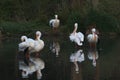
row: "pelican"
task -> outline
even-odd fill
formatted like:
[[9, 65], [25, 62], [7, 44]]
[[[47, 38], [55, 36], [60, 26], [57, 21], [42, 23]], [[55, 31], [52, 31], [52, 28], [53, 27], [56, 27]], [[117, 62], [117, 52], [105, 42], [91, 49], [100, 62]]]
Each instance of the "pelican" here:
[[28, 37], [24, 35], [22, 37], [21, 35], [21, 40], [22, 42], [18, 44], [19, 49], [18, 47], [19, 51], [24, 51], [26, 48], [31, 46], [32, 48], [34, 45], [34, 40], [30, 38], [26, 38]]
[[78, 23], [75, 23], [74, 25], [74, 29], [72, 33], [71, 33], [69, 37], [71, 41], [76, 43], [78, 46], [82, 46], [84, 44], [82, 43], [84, 40], [84, 34], [80, 32], [76, 32], [78, 27]]
[[51, 19], [49, 22], [49, 25], [54, 29], [58, 28], [60, 24], [60, 20], [58, 19], [58, 15], [55, 15], [55, 19]]
[[40, 39], [41, 37], [41, 32], [40, 31], [36, 31], [36, 39], [34, 40], [30, 38], [25, 37], [27, 36], [23, 36], [22, 35], [21, 40], [24, 41], [19, 44], [19, 51], [23, 51], [28, 48], [29, 53], [38, 52], [44, 48], [44, 41]]
[[87, 39], [90, 45], [90, 47], [96, 47], [96, 43], [98, 42], [98, 35], [96, 34], [96, 30], [97, 29], [93, 28], [91, 30], [92, 33], [88, 34]]
[[29, 38], [26, 37], [28, 36], [21, 36], [21, 40], [22, 42], [18, 44], [18, 49], [19, 51], [24, 53], [24, 58], [27, 65], [29, 65], [27, 61], [29, 58], [30, 54], [29, 53], [29, 49], [34, 47], [34, 43], [35, 41], [33, 39]]
[[92, 64], [95, 68], [96, 66], [96, 61], [98, 58], [99, 57], [98, 52], [97, 50], [90, 50], [88, 53], [88, 59], [92, 60]]
[[30, 46], [29, 49], [29, 51], [30, 53], [37, 52], [41, 51], [44, 47], [44, 41], [40, 39], [41, 37], [41, 32], [40, 31], [36, 31], [36, 39], [34, 41], [34, 46]]
[[70, 61], [74, 63], [75, 65], [75, 71], [78, 72], [79, 72], [79, 68], [77, 62], [81, 62], [80, 63], [84, 61], [85, 59], [84, 55], [83, 50], [79, 49], [78, 51], [70, 55]]

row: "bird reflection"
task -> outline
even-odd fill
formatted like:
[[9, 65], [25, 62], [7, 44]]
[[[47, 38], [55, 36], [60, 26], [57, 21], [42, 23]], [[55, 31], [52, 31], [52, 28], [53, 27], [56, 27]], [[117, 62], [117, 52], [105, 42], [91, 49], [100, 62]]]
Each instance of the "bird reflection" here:
[[99, 80], [99, 61], [98, 63], [99, 54], [97, 49], [90, 49], [88, 52], [88, 57], [91, 61], [92, 59], [92, 64], [94, 68], [95, 71], [94, 76], [94, 80]]
[[74, 63], [75, 67], [76, 74], [77, 73], [79, 73], [78, 61], [80, 63], [84, 61], [85, 59], [84, 54], [82, 49], [80, 49], [74, 53], [70, 55], [70, 61]]
[[50, 44], [50, 49], [52, 52], [53, 53], [57, 54], [56, 55], [57, 58], [59, 55], [60, 49], [60, 45], [57, 41], [53, 41], [51, 45]]
[[36, 73], [36, 76], [38, 80], [39, 80], [43, 77], [42, 76], [41, 70], [45, 68], [45, 64], [43, 60], [41, 58], [35, 57], [30, 56], [29, 60], [28, 61], [29, 65], [26, 65], [24, 61], [25, 60], [19, 60], [19, 69], [21, 72], [22, 78], [30, 78], [28, 77], [34, 73]]
[[92, 59], [92, 64], [95, 68], [96, 66], [96, 62], [99, 56], [98, 53], [97, 49], [90, 49], [88, 52], [88, 57], [91, 61]]

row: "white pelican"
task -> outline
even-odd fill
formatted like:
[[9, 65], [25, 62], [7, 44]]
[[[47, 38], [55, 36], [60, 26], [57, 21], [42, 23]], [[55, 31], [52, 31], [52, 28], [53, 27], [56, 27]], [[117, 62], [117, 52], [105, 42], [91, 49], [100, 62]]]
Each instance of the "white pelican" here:
[[24, 41], [19, 44], [19, 51], [24, 51], [27, 47], [29, 51], [29, 53], [38, 52], [43, 49], [44, 45], [44, 41], [40, 39], [41, 35], [41, 32], [40, 31], [36, 31], [36, 39], [34, 40], [30, 38], [25, 37], [27, 36], [23, 36], [22, 35], [21, 40]]
[[41, 37], [41, 32], [40, 31], [36, 31], [36, 39], [34, 41], [34, 46], [32, 48], [31, 46], [29, 50], [31, 51], [29, 51], [30, 53], [37, 52], [41, 51], [44, 47], [44, 41], [40, 39]]
[[69, 37], [71, 41], [77, 43], [78, 46], [82, 46], [84, 44], [82, 43], [84, 40], [84, 34], [80, 32], [76, 32], [78, 27], [78, 24], [76, 22], [74, 25], [74, 29], [72, 33], [71, 33]]
[[30, 38], [27, 38], [27, 36], [21, 36], [21, 40], [22, 42], [18, 44], [19, 50], [20, 51], [24, 51], [26, 48], [31, 46], [32, 48], [34, 45], [34, 40]]
[[[29, 49], [33, 47], [34, 47], [34, 43], [35, 41], [33, 39], [29, 38], [26, 37], [28, 36], [21, 36], [21, 40], [22, 42], [18, 44], [18, 50], [23, 52], [24, 53], [25, 61], [29, 59], [30, 54], [29, 53]], [[29, 65], [28, 62], [27, 64]]]
[[91, 35], [91, 33], [87, 35], [87, 39], [89, 43], [90, 47], [96, 47], [96, 43], [98, 42], [98, 35], [96, 33], [96, 29], [94, 28], [91, 29], [92, 33]]
[[54, 53], [56, 53], [56, 57], [58, 57], [60, 51], [60, 47], [59, 43], [54, 41], [50, 47], [50, 50]]
[[98, 52], [97, 50], [89, 50], [88, 53], [88, 59], [92, 60], [92, 64], [95, 68], [96, 66], [96, 61], [98, 58], [99, 57]]
[[70, 61], [74, 63], [75, 65], [75, 71], [78, 72], [79, 72], [79, 68], [77, 62], [81, 62], [80, 63], [84, 61], [85, 59], [84, 55], [83, 50], [79, 49], [78, 51], [70, 55]]
[[41, 70], [45, 68], [45, 64], [43, 60], [39, 58], [31, 57], [30, 58], [29, 65], [26, 65], [23, 60], [19, 60], [19, 70], [23, 71], [21, 72], [22, 76], [22, 78], [28, 78], [29, 76], [29, 74], [34, 74], [32, 73], [36, 72], [36, 76], [38, 80], [42, 78], [42, 75]]
[[51, 19], [49, 22], [49, 25], [54, 29], [58, 28], [60, 24], [60, 20], [58, 19], [58, 15], [55, 15], [55, 19]]

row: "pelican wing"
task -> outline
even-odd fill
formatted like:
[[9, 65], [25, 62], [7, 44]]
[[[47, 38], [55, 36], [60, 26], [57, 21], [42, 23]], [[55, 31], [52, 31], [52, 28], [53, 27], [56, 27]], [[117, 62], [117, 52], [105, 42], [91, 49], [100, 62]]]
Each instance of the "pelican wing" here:
[[51, 19], [49, 22], [50, 27], [53, 27], [53, 22], [54, 24], [55, 19]]
[[77, 36], [80, 40], [81, 41], [83, 42], [84, 41], [84, 37], [83, 33], [79, 32], [78, 31]]

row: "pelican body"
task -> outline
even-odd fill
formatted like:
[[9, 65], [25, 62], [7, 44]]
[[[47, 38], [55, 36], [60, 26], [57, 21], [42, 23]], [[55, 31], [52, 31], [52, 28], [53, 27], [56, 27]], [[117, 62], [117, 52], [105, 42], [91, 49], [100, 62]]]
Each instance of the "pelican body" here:
[[44, 47], [44, 41], [40, 39], [41, 37], [41, 33], [42, 32], [38, 31], [36, 33], [36, 39], [34, 41], [34, 46], [32, 47], [30, 47], [30, 53], [37, 52], [41, 51]]
[[58, 19], [58, 15], [55, 15], [55, 19], [51, 19], [49, 22], [49, 24], [53, 29], [58, 28], [60, 24], [60, 20]]
[[87, 39], [89, 43], [90, 47], [94, 47], [95, 48], [98, 41], [98, 35], [96, 33], [96, 29], [94, 28], [93, 27], [92, 31], [93, 32], [87, 35]]
[[22, 42], [20, 43], [19, 44], [19, 51], [24, 51], [27, 47], [29, 52], [29, 53], [38, 52], [44, 48], [44, 41], [40, 39], [41, 35], [41, 32], [40, 31], [36, 31], [36, 39], [34, 40], [30, 38], [25, 37], [27, 36], [22, 36], [21, 38]]
[[23, 51], [28, 47], [33, 47], [34, 45], [34, 40], [30, 38], [27, 38], [27, 36], [21, 36], [21, 40], [22, 42], [18, 44], [19, 49], [18, 47], [19, 51]]
[[75, 26], [75, 27], [72, 33], [71, 33], [69, 37], [71, 41], [76, 43], [78, 46], [82, 46], [83, 44], [84, 38], [84, 34], [80, 32], [76, 32], [78, 27], [78, 24], [76, 22], [74, 26]]

